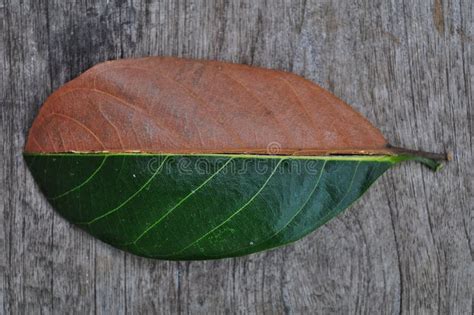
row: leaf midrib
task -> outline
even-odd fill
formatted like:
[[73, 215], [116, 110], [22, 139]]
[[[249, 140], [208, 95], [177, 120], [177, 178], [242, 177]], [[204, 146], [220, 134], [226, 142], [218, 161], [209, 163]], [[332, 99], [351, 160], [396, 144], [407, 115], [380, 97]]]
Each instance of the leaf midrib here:
[[242, 159], [278, 159], [301, 160], [316, 160], [339, 161], [350, 161], [373, 162], [385, 162], [396, 163], [410, 158], [405, 155], [313, 155], [309, 156], [301, 155], [277, 155], [255, 154], [244, 154], [206, 153], [180, 154], [182, 153], [159, 153], [137, 152], [95, 152], [81, 153], [73, 152], [69, 153], [63, 152], [56, 153], [50, 152], [45, 153], [29, 152], [24, 152], [24, 156], [41, 156], [62, 157], [66, 156], [73, 157], [83, 157], [106, 156], [110, 157], [115, 156], [140, 156], [163, 157], [208, 157]]

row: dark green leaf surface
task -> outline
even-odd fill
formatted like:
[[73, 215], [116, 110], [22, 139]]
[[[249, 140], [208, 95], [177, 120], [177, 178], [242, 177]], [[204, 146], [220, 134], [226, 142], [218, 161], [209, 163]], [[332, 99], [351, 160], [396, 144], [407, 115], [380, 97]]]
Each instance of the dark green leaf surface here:
[[50, 202], [61, 215], [105, 242], [138, 255], [155, 258], [175, 260], [188, 259], [209, 259], [244, 255], [282, 245], [299, 239], [322, 225], [342, 211], [362, 195], [377, 178], [395, 163], [408, 158], [400, 156], [294, 157], [276, 157], [233, 155], [199, 155], [103, 154], [26, 154], [25, 158], [33, 175]]

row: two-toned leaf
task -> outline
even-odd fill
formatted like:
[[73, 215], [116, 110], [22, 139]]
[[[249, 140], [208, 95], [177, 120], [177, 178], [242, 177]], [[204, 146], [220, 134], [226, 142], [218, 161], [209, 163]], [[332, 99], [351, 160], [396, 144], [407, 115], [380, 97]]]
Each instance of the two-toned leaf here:
[[318, 86], [300, 77], [287, 73], [226, 63], [166, 58], [146, 58], [110, 62], [98, 65], [56, 91], [43, 106], [31, 129], [25, 151], [25, 159], [38, 184], [50, 202], [62, 216], [105, 242], [138, 255], [162, 259], [210, 259], [243, 255], [279, 246], [297, 240], [328, 221], [357, 200], [379, 176], [396, 163], [406, 160], [417, 160], [437, 169], [439, 156], [392, 148], [377, 129], [346, 104]]

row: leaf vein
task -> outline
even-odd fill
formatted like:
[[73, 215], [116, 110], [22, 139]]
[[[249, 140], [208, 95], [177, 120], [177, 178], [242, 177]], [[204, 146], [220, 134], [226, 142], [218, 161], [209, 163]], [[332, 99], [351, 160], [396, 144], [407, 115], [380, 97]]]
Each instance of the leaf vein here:
[[306, 206], [311, 198], [318, 187], [323, 173], [326, 166], [327, 160], [325, 160], [322, 167], [320, 172], [316, 183], [313, 189], [304, 203], [298, 210], [283, 227], [271, 236], [263, 241], [248, 247], [257, 246], [270, 240], [276, 236], [282, 231], [290, 224], [294, 221], [294, 220], [301, 212]]
[[319, 222], [323, 222], [318, 225], [320, 226], [325, 223], [325, 222], [330, 215], [332, 215], [333, 211], [337, 209], [345, 199], [351, 190], [354, 182], [355, 176], [357, 172], [361, 162], [359, 161], [358, 161], [353, 173], [352, 178], [350, 184], [348, 188], [336, 206], [332, 207], [332, 209], [324, 216], [320, 219], [319, 218]]
[[[135, 244], [146, 235], [149, 231], [155, 227], [176, 209], [189, 198], [203, 187], [211, 180], [223, 170], [233, 159], [234, 158], [230, 158], [228, 161], [213, 174], [195, 189], [194, 189], [177, 203], [172, 207], [161, 217], [150, 226], [143, 231], [131, 244]], [[127, 245], [129, 244], [124, 244]]]
[[[337, 209], [347, 196], [351, 189], [354, 182], [354, 179], [359, 167], [361, 162], [359, 161], [358, 161], [351, 179], [351, 181], [348, 187], [348, 188], [336, 206], [332, 207], [330, 211], [324, 216], [320, 219], [317, 221], [325, 223], [324, 222], [330, 215], [332, 215], [333, 210]], [[292, 223], [290, 221], [288, 224], [274, 235], [270, 237], [262, 242], [259, 242], [259, 244], [255, 244], [251, 246], [240, 248], [239, 249], [227, 254], [231, 254], [251, 247], [255, 247], [260, 245], [270, 240], [280, 233], [285, 227]], [[296, 215], [290, 220], [293, 221], [296, 216]], [[318, 186], [319, 184], [319, 179], [318, 181]], [[211, 257], [212, 259], [212, 256], [208, 256]]]
[[[57, 116], [65, 118], [70, 120], [80, 126], [85, 130], [91, 134], [101, 146], [105, 149], [106, 147], [104, 144], [96, 134], [88, 127], [83, 123], [76, 119], [70, 116], [61, 113], [57, 113], [56, 112], [52, 113], [48, 116]], [[52, 142], [54, 150], [57, 151], [55, 147], [54, 142]], [[49, 132], [48, 135], [49, 137]]]
[[96, 169], [85, 181], [80, 184], [61, 194], [51, 198], [47, 198], [50, 200], [56, 200], [78, 189], [79, 189], [85, 185], [93, 179], [97, 173], [98, 173], [105, 163], [108, 157], [109, 156], [105, 156], [102, 161], [100, 165]]
[[[182, 83], [163, 72], [164, 71], [160, 72], [161, 77], [166, 79], [176, 84], [192, 99], [193, 99], [208, 109], [212, 110], [212, 106], [210, 106], [209, 102], [201, 98], [198, 93], [197, 93], [191, 88]], [[221, 122], [212, 115], [208, 116], [222, 127], [228, 134], [231, 134], [236, 141], [242, 144], [244, 144], [239, 134], [233, 129], [228, 129], [230, 127]], [[137, 67], [132, 67], [135, 69], [141, 70], [146, 72], [150, 72], [150, 70], [145, 68]], [[154, 79], [156, 85], [159, 87], [159, 85], [156, 79]]]
[[195, 244], [199, 243], [201, 240], [205, 238], [212, 233], [217, 230], [222, 226], [230, 221], [234, 217], [244, 209], [252, 203], [255, 199], [263, 190], [267, 185], [284, 159], [281, 159], [277, 164], [267, 179], [260, 188], [242, 207], [235, 211], [232, 215], [227, 218], [222, 222], [211, 230], [200, 237], [196, 240], [192, 242], [188, 245], [182, 249], [173, 253], [163, 256], [164, 257], [175, 255], [180, 253], [184, 251]]
[[90, 221], [83, 223], [75, 223], [77, 224], [81, 224], [90, 225], [106, 217], [119, 210], [129, 202], [143, 190], [155, 177], [155, 176], [159, 174], [164, 164], [168, 158], [168, 154], [164, 159], [163, 161], [154, 173], [150, 177], [139, 189], [123, 202], [118, 206], [99, 216]]

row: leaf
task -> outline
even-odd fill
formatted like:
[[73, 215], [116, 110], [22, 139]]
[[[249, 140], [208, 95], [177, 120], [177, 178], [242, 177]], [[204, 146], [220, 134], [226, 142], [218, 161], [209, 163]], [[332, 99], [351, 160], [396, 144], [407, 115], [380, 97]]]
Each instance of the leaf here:
[[342, 158], [245, 157], [240, 155], [204, 156], [173, 156], [134, 154], [68, 154], [56, 155], [34, 154], [25, 156], [30, 169], [52, 205], [66, 218], [111, 245], [125, 249], [135, 254], [164, 259], [206, 259], [241, 255], [282, 245], [300, 238], [326, 222], [352, 203], [372, 184], [375, 179], [397, 161], [393, 158], [358, 157]]
[[226, 63], [168, 58], [146, 58], [107, 62], [92, 68], [51, 95], [43, 106], [30, 131], [25, 152], [88, 152], [92, 151], [174, 153], [243, 153], [266, 154], [269, 148], [272, 153], [297, 155], [391, 153], [382, 134], [363, 117], [344, 102], [310, 81], [289, 73]]
[[211, 259], [244, 255], [293, 242], [318, 228], [357, 200], [379, 176], [396, 163], [407, 160], [416, 160], [434, 169], [439, 168], [439, 155], [401, 149], [391, 147], [376, 128], [341, 100], [307, 80], [288, 73], [216, 62], [195, 61], [171, 58], [147, 58], [109, 62], [98, 65], [56, 91], [46, 102], [34, 122], [27, 141], [24, 156], [33, 176], [49, 201], [62, 216], [105, 242], [138, 255], [161, 259]]

